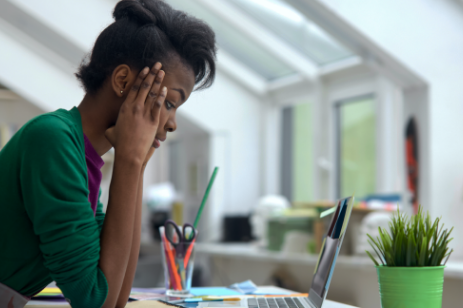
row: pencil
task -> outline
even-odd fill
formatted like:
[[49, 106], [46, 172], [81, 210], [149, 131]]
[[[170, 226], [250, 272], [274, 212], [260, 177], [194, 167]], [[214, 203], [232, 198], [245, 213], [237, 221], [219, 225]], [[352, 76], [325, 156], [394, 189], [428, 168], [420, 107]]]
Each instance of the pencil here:
[[187, 250], [187, 252], [184, 258], [184, 268], [186, 269], [191, 255], [196, 238], [194, 238], [191, 243]]
[[166, 265], [169, 273], [168, 272], [169, 278], [169, 287], [174, 289], [178, 288], [176, 286], [174, 274], [174, 270], [171, 265], [170, 263], [166, 245], [167, 245], [166, 243], [162, 243], [163, 249], [164, 247], [164, 252], [166, 261]]
[[166, 237], [164, 233], [164, 241], [166, 245], [168, 257], [170, 263], [172, 267], [174, 279], [176, 285], [178, 290], [183, 290], [180, 282], [180, 278], [176, 269], [175, 262], [174, 258], [172, 254], [172, 250], [170, 248], [170, 243], [168, 242]]
[[202, 212], [206, 202], [207, 202], [208, 196], [213, 184], [219, 168], [217, 167], [215, 167], [212, 175], [211, 176], [211, 177], [204, 195], [199, 209], [193, 226], [194, 226], [195, 231], [196, 230], [200, 219], [202, 214]]

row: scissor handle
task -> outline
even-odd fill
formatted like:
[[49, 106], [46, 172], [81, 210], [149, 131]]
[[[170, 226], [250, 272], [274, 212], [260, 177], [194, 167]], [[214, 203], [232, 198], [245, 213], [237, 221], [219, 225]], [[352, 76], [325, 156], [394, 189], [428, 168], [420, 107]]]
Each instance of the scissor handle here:
[[[183, 237], [179, 227], [178, 226], [174, 221], [170, 219], [166, 221], [164, 225], [166, 238], [174, 247], [176, 246], [182, 241]], [[176, 236], [171, 232], [171, 228], [169, 228], [170, 225], [176, 234]]]
[[196, 231], [193, 225], [189, 223], [185, 223], [183, 226], [183, 239], [185, 243], [191, 243], [196, 236]]

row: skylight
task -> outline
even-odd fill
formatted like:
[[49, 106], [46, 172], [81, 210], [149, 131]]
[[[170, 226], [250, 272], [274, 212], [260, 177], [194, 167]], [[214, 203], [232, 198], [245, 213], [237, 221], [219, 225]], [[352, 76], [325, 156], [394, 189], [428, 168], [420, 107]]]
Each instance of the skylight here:
[[236, 6], [246, 14], [260, 23], [290, 45], [319, 65], [323, 65], [354, 56], [351, 52], [335, 40], [327, 33], [317, 25], [309, 20], [297, 10], [280, 0], [225, 0]]
[[269, 81], [295, 74], [295, 71], [289, 67], [278, 58], [264, 48], [254, 42], [247, 36], [239, 31], [199, 4], [194, 1], [176, 0], [169, 0], [168, 2], [175, 7], [205, 21], [212, 27], [216, 34], [217, 42], [220, 48]]

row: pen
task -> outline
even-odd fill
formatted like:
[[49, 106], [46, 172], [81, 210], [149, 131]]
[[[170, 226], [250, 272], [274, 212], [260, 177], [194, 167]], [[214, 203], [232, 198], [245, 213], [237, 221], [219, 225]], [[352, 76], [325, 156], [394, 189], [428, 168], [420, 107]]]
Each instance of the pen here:
[[187, 298], [183, 301], [186, 303], [192, 303], [204, 301], [239, 301], [242, 299], [238, 297], [228, 297], [224, 298], [218, 297], [210, 297], [204, 296], [206, 297], [188, 298]]
[[161, 300], [159, 299], [158, 301], [167, 305], [173, 306], [176, 307], [183, 308], [185, 307], [177, 304], [180, 304], [176, 302], [182, 301], [183, 303], [183, 300], [171, 301], [167, 301]]
[[[176, 304], [183, 303], [186, 301], [183, 299], [179, 300], [175, 300], [167, 301], [162, 301], [163, 302], [171, 304]], [[162, 300], [158, 300], [160, 301]]]

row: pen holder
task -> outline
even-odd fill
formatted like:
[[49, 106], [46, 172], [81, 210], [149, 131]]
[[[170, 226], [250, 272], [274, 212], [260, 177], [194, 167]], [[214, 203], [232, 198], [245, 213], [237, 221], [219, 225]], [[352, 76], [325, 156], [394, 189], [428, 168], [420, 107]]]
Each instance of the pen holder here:
[[165, 235], [165, 230], [164, 226], [159, 228], [161, 239], [161, 250], [163, 263], [165, 282], [166, 296], [179, 297], [188, 296], [190, 293], [193, 272], [194, 262], [194, 250], [195, 238], [192, 242], [188, 243], [181, 242], [175, 245], [168, 241]]

